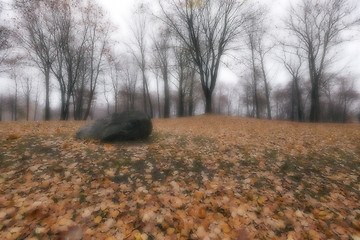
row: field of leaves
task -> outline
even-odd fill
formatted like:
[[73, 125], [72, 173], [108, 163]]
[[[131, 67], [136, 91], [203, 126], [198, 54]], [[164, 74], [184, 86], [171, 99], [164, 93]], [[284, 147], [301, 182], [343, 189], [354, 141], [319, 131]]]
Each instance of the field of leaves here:
[[360, 240], [360, 126], [355, 124], [344, 125], [328, 124], [305, 124], [216, 116], [200, 116], [191, 118], [153, 120], [154, 130], [149, 139], [140, 142], [104, 143], [93, 141], [81, 141], [74, 138], [76, 130], [86, 122], [19, 122], [0, 123], [0, 239], [205, 239], [347, 239]]

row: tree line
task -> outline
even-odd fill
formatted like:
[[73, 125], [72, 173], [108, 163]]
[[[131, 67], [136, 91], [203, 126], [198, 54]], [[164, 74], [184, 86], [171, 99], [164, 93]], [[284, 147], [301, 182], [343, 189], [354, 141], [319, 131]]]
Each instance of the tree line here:
[[[360, 21], [356, 1], [320, 0], [315, 2], [310, 0], [300, 0], [295, 4], [290, 4], [284, 17], [276, 26], [269, 24], [274, 20], [266, 6], [254, 1], [223, 0], [160, 0], [156, 3], [140, 3], [134, 11], [128, 39], [116, 39], [117, 29], [99, 3], [94, 0], [16, 0], [0, 5], [0, 14], [11, 11], [11, 18], [5, 16], [0, 27], [0, 73], [11, 80], [12, 86], [8, 93], [0, 96], [0, 118], [35, 120], [39, 119], [82, 120], [92, 118], [102, 110], [102, 115], [125, 110], [143, 110], [153, 117], [191, 116], [200, 113], [215, 113], [260, 118], [318, 122], [323, 121], [344, 122], [353, 121], [360, 112], [356, 76], [339, 67], [342, 60], [339, 53], [348, 43], [357, 39]], [[225, 65], [238, 75], [238, 82], [225, 84], [218, 81], [219, 72]], [[288, 83], [276, 85], [276, 76], [270, 66], [275, 62], [287, 73]], [[58, 94], [61, 103], [56, 109], [50, 104]], [[98, 106], [102, 102], [104, 107]]]

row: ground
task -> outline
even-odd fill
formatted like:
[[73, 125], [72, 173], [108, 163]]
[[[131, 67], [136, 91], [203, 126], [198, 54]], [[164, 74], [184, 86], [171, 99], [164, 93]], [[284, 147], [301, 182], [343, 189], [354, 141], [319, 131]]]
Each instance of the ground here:
[[76, 130], [86, 122], [0, 122], [0, 239], [204, 239], [347, 239], [360, 240], [360, 125], [315, 124], [293, 123], [218, 116], [198, 116], [200, 117], [162, 120], [153, 120], [154, 129], [149, 139], [139, 142], [117, 143], [102, 143], [94, 141], [82, 141], [74, 138]]

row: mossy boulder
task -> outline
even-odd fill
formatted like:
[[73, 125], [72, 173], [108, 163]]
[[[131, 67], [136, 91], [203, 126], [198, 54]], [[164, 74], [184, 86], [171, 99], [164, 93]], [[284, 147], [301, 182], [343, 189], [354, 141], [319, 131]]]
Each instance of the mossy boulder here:
[[99, 119], [79, 129], [76, 135], [77, 139], [94, 139], [104, 141], [123, 141], [144, 139], [148, 137], [152, 131], [152, 124], [151, 119], [146, 113], [139, 111], [128, 111], [120, 113], [116, 113], [109, 116], [107, 118]]

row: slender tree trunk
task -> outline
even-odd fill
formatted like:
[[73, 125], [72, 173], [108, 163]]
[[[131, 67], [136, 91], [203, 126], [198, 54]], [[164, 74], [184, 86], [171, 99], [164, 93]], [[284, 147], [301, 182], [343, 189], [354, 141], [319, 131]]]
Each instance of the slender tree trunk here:
[[346, 123], [347, 117], [347, 100], [345, 95], [344, 103], [343, 112], [342, 116], [343, 114], [342, 121], [344, 123]]
[[169, 118], [170, 116], [170, 96], [169, 89], [168, 74], [167, 69], [165, 69], [163, 74], [164, 82], [164, 118]]
[[[153, 109], [150, 95], [148, 87], [147, 80], [145, 74], [144, 72], [143, 74], [145, 86], [145, 90], [144, 88], [145, 95], [144, 97], [148, 99], [144, 102], [146, 103], [147, 102], [149, 103], [150, 117], [153, 118]], [[145, 104], [145, 112], [147, 112], [147, 107]]]
[[136, 95], [135, 91], [133, 92], [130, 91], [130, 110], [134, 111], [135, 109], [135, 99]]
[[254, 40], [252, 35], [250, 35], [251, 59], [252, 63], [253, 79], [254, 94], [253, 99], [256, 116], [256, 118], [260, 118], [259, 100], [258, 97], [257, 80], [257, 76], [255, 62], [255, 51]]
[[295, 121], [295, 111], [296, 99], [295, 101], [296, 96], [294, 95], [296, 95], [295, 86], [295, 81], [293, 81], [291, 85], [291, 108], [290, 119], [291, 121]]
[[316, 76], [313, 81], [312, 83], [311, 96], [311, 101], [310, 118], [310, 122], [319, 122], [320, 120], [320, 102], [319, 83], [319, 78]]
[[65, 92], [62, 92], [61, 95], [61, 109], [60, 116], [60, 120], [65, 120], [66, 112], [65, 114], [66, 110], [65, 108], [66, 102]]
[[256, 111], [254, 111], [256, 118], [260, 118], [260, 112], [259, 105], [258, 92], [256, 80], [257, 81], [256, 79], [254, 82], [254, 97], [253, 95], [254, 101], [253, 99], [254, 103], [254, 107], [255, 108], [254, 110]]
[[183, 117], [184, 115], [184, 100], [183, 85], [184, 79], [183, 68], [184, 67], [180, 66], [179, 84], [178, 93], [178, 114], [177, 112], [178, 117]]
[[18, 116], [17, 111], [18, 113], [18, 90], [17, 90], [18, 88], [16, 83], [15, 95], [14, 104], [14, 121], [17, 121], [18, 120]]
[[206, 91], [204, 92], [205, 98], [205, 113], [207, 114], [211, 114], [212, 112], [212, 93], [210, 91]]
[[264, 82], [265, 92], [266, 99], [267, 113], [267, 117], [268, 119], [272, 119], [271, 109], [270, 98], [270, 90], [268, 81], [266, 72], [265, 70], [264, 57], [263, 53], [260, 53], [261, 67]]
[[267, 113], [267, 117], [268, 119], [272, 119], [271, 109], [270, 98], [270, 91], [267, 80], [264, 72], [264, 81], [265, 91], [266, 99]]
[[50, 112], [50, 69], [45, 69], [45, 121], [49, 121], [51, 117]]
[[159, 87], [159, 83], [158, 74], [156, 78], [157, 90], [157, 96], [158, 112], [158, 117], [161, 118], [161, 111], [160, 100]]
[[195, 73], [194, 73], [191, 79], [190, 89], [189, 96], [188, 114], [189, 116], [193, 116], [194, 112], [194, 101], [193, 97], [194, 87], [194, 77]]
[[222, 114], [221, 111], [221, 101], [222, 91], [220, 88], [220, 92], [218, 98], [218, 105], [217, 114]]
[[68, 96], [66, 102], [64, 110], [64, 118], [60, 120], [67, 120], [69, 119], [70, 107], [70, 96]]
[[[74, 97], [77, 93], [79, 95], [74, 99], [73, 104], [76, 107], [74, 111], [74, 119], [77, 120], [82, 120], [83, 118], [83, 108], [84, 104], [85, 86], [85, 78], [83, 77], [81, 77], [81, 84], [80, 89], [76, 90], [75, 91], [72, 95], [74, 95]], [[86, 120], [85, 118], [84, 120]]]
[[34, 116], [33, 121], [36, 121], [37, 114], [38, 108], [38, 93], [37, 91], [35, 102], [34, 112]]
[[84, 89], [82, 85], [81, 89], [77, 92], [78, 96], [76, 96], [73, 94], [75, 97], [73, 98], [74, 112], [74, 119], [76, 120], [80, 120], [82, 119], [83, 109], [83, 101], [84, 95], [83, 91]]
[[94, 96], [94, 90], [91, 90], [89, 94], [89, 99], [88, 101], [86, 110], [84, 115], [83, 120], [87, 120], [89, 116], [91, 111], [92, 103]]
[[247, 113], [247, 117], [250, 117], [251, 116], [250, 105], [250, 100], [248, 94], [248, 92], [246, 92], [246, 105]]
[[114, 112], [117, 113], [119, 109], [119, 92], [116, 90], [114, 94], [114, 104], [115, 104], [114, 108]]
[[143, 68], [142, 70], [143, 86], [143, 104], [144, 112], [148, 113], [147, 106], [147, 101], [146, 86], [146, 79], [145, 74]]
[[182, 82], [179, 86], [178, 99], [179, 97], [178, 102], [178, 117], [184, 117], [184, 95], [183, 93]]
[[30, 94], [29, 92], [26, 96], [26, 121], [29, 121], [30, 104]]
[[105, 97], [107, 104], [107, 115], [110, 115], [110, 104], [108, 99], [106, 98]]
[[294, 79], [294, 81], [296, 94], [297, 100], [297, 107], [298, 121], [303, 122], [304, 120], [302, 102], [302, 96], [299, 84], [299, 80], [296, 76]]

